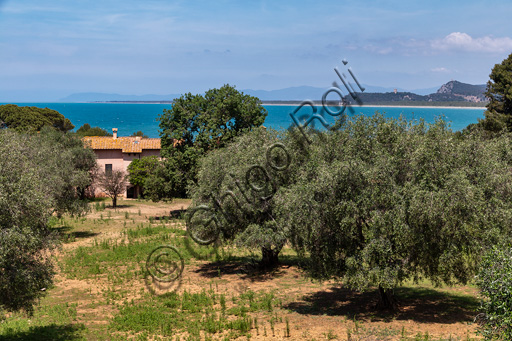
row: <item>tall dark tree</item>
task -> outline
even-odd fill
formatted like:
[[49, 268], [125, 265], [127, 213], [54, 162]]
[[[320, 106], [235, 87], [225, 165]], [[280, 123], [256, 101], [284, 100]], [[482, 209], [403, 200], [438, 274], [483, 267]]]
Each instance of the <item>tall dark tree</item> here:
[[197, 163], [199, 158], [211, 150], [222, 147], [235, 137], [263, 124], [267, 113], [258, 98], [243, 94], [231, 86], [225, 85], [218, 89], [210, 89], [203, 95], [186, 94], [174, 100], [172, 109], [164, 111], [160, 117], [161, 141], [162, 145], [161, 154], [165, 161], [165, 167], [156, 177], [149, 181], [146, 190], [154, 198], [185, 197], [187, 185], [191, 182], [196, 182], [197, 176]]
[[494, 66], [490, 75], [490, 79], [487, 83], [487, 88], [485, 94], [489, 101], [485, 115], [485, 119], [480, 122], [484, 129], [494, 132], [498, 132], [504, 129], [508, 131], [512, 131], [512, 54], [511, 54], [499, 64]]

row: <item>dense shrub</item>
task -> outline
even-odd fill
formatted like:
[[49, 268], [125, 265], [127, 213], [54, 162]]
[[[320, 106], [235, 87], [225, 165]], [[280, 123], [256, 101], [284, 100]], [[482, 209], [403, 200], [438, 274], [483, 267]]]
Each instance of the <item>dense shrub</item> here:
[[477, 277], [477, 283], [483, 296], [482, 307], [483, 312], [480, 316], [482, 325], [481, 331], [486, 339], [497, 339], [508, 340], [512, 339], [512, 246], [499, 248], [495, 246], [483, 259], [479, 273]]
[[157, 156], [147, 156], [139, 159], [135, 159], [129, 164], [127, 169], [129, 174], [129, 182], [134, 185], [144, 188], [147, 180], [151, 175], [155, 173], [158, 168], [162, 167], [162, 164]]

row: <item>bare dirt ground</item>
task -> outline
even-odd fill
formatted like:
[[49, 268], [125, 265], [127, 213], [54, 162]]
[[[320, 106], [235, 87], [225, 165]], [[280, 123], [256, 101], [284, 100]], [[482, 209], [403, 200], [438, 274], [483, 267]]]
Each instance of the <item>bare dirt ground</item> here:
[[[241, 262], [221, 262], [194, 261], [186, 266], [181, 281], [167, 285], [163, 283], [132, 281], [126, 300], [136, 299], [148, 291], [158, 295], [175, 290], [196, 292], [213, 287], [220, 293], [235, 294], [251, 290], [257, 292], [274, 292], [281, 301], [279, 312], [280, 319], [272, 332], [266, 315], [261, 314], [261, 327], [251, 331], [253, 340], [291, 339], [296, 340], [399, 340], [478, 339], [476, 333], [477, 326], [473, 322], [475, 312], [461, 306], [459, 298], [474, 299], [477, 295], [476, 288], [468, 286], [452, 288], [434, 288], [426, 283], [423, 287], [409, 285], [396, 291], [401, 306], [397, 312], [383, 312], [375, 310], [376, 292], [360, 293], [344, 288], [342, 284], [331, 281], [313, 282], [303, 275], [300, 269], [292, 265], [282, 265], [272, 271], [261, 273]], [[110, 288], [106, 279], [70, 279], [58, 273], [50, 296], [56, 302], [77, 302], [78, 321], [91, 330], [87, 338], [104, 338], [106, 326], [119, 309], [101, 304], [103, 293]], [[116, 213], [127, 212], [132, 218], [144, 220], [148, 218], [169, 216], [171, 212], [186, 209], [189, 202], [178, 202], [167, 204], [158, 204], [123, 200]], [[103, 239], [122, 238], [122, 224], [111, 223], [100, 232], [84, 235], [72, 242], [64, 244], [57, 258], [76, 247], [91, 245]], [[97, 219], [109, 213], [105, 211], [88, 214], [87, 219]], [[285, 338], [285, 319], [289, 321], [291, 338]], [[113, 214], [113, 220], [121, 218]]]

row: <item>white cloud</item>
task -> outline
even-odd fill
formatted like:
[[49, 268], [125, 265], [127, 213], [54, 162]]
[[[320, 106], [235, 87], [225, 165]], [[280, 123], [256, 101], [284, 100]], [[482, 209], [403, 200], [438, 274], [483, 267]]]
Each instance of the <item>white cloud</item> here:
[[487, 52], [503, 52], [512, 51], [512, 39], [508, 37], [497, 38], [490, 36], [486, 36], [478, 38], [474, 38], [466, 33], [458, 32], [454, 32], [441, 39], [431, 41], [431, 48], [439, 50], [455, 50], [464, 51]]
[[393, 50], [391, 47], [387, 46], [381, 46], [372, 44], [368, 44], [363, 47], [365, 50], [370, 52], [375, 53], [382, 55], [386, 55], [392, 52]]
[[438, 67], [436, 68], [432, 68], [431, 71], [434, 72], [445, 73], [449, 73], [450, 71], [450, 70], [444, 67]]

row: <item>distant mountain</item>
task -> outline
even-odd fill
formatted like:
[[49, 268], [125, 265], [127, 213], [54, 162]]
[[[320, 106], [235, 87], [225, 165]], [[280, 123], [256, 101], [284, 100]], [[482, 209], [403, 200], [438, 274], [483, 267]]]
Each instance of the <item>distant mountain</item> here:
[[486, 89], [486, 84], [478, 85], [473, 85], [456, 81], [450, 81], [440, 87], [436, 94], [437, 95], [454, 96], [458, 98], [458, 99], [463, 98], [470, 102], [478, 102], [485, 101], [485, 97], [484, 93]]
[[[263, 101], [301, 101], [305, 99], [320, 100], [327, 88], [323, 88], [307, 86], [299, 86], [273, 90], [262, 90], [244, 89], [242, 92], [249, 95], [257, 97]], [[158, 95], [151, 94], [145, 95], [123, 95], [112, 93], [85, 92], [72, 94], [64, 98], [60, 99], [60, 102], [121, 102], [170, 101], [181, 96], [180, 94]], [[395, 88], [387, 87], [383, 87], [368, 85], [363, 85], [365, 88], [365, 92], [391, 92]], [[402, 88], [397, 90], [404, 91]]]
[[[305, 86], [301, 86], [297, 87], [292, 87], [275, 90], [257, 90], [247, 89], [241, 90], [246, 94], [257, 97], [263, 101], [292, 101], [290, 100], [301, 101], [307, 99], [316, 100], [320, 100], [328, 87], [324, 88]], [[393, 91], [395, 88], [364, 85], [365, 92], [382, 92]], [[342, 90], [346, 93], [346, 90]], [[335, 94], [333, 94], [334, 99]]]
[[[413, 91], [409, 91], [399, 88], [384, 87], [364, 85], [365, 91], [360, 93], [360, 97], [364, 103], [371, 104], [388, 102], [413, 101], [441, 102], [457, 101], [478, 103], [486, 101], [483, 94], [485, 90], [485, 85], [474, 85], [463, 83], [456, 81], [451, 81], [438, 88], [420, 89]], [[257, 97], [263, 101], [301, 101], [307, 99], [316, 100], [320, 100], [327, 88], [323, 88], [307, 86], [299, 86], [273, 90], [261, 90], [245, 89], [241, 92]], [[60, 102], [168, 102], [181, 96], [180, 94], [158, 95], [151, 94], [143, 95], [126, 95], [88, 92], [86, 93], [76, 93], [61, 99]], [[336, 100], [334, 93], [328, 98]], [[346, 94], [346, 89], [342, 87], [342, 92]], [[351, 98], [346, 96], [346, 100], [350, 102]]]
[[128, 101], [126, 102], [139, 101], [143, 102], [146, 101], [170, 101], [181, 96], [177, 94], [161, 95], [147, 94], [149, 95], [128, 95], [112, 94], [104, 93], [89, 92], [85, 93], [77, 93], [73, 94], [61, 99], [60, 102], [117, 102]]
[[[421, 102], [425, 104], [431, 103], [436, 104], [442, 103], [448, 105], [456, 102], [457, 104], [482, 106], [486, 101], [484, 93], [487, 85], [474, 85], [455, 81], [451, 81], [441, 86], [434, 94], [422, 95], [410, 92], [401, 92], [397, 91], [384, 93], [373, 93], [369, 92], [357, 93], [357, 95], [363, 104], [413, 104]], [[349, 104], [354, 104], [357, 102], [348, 94], [345, 99]]]

